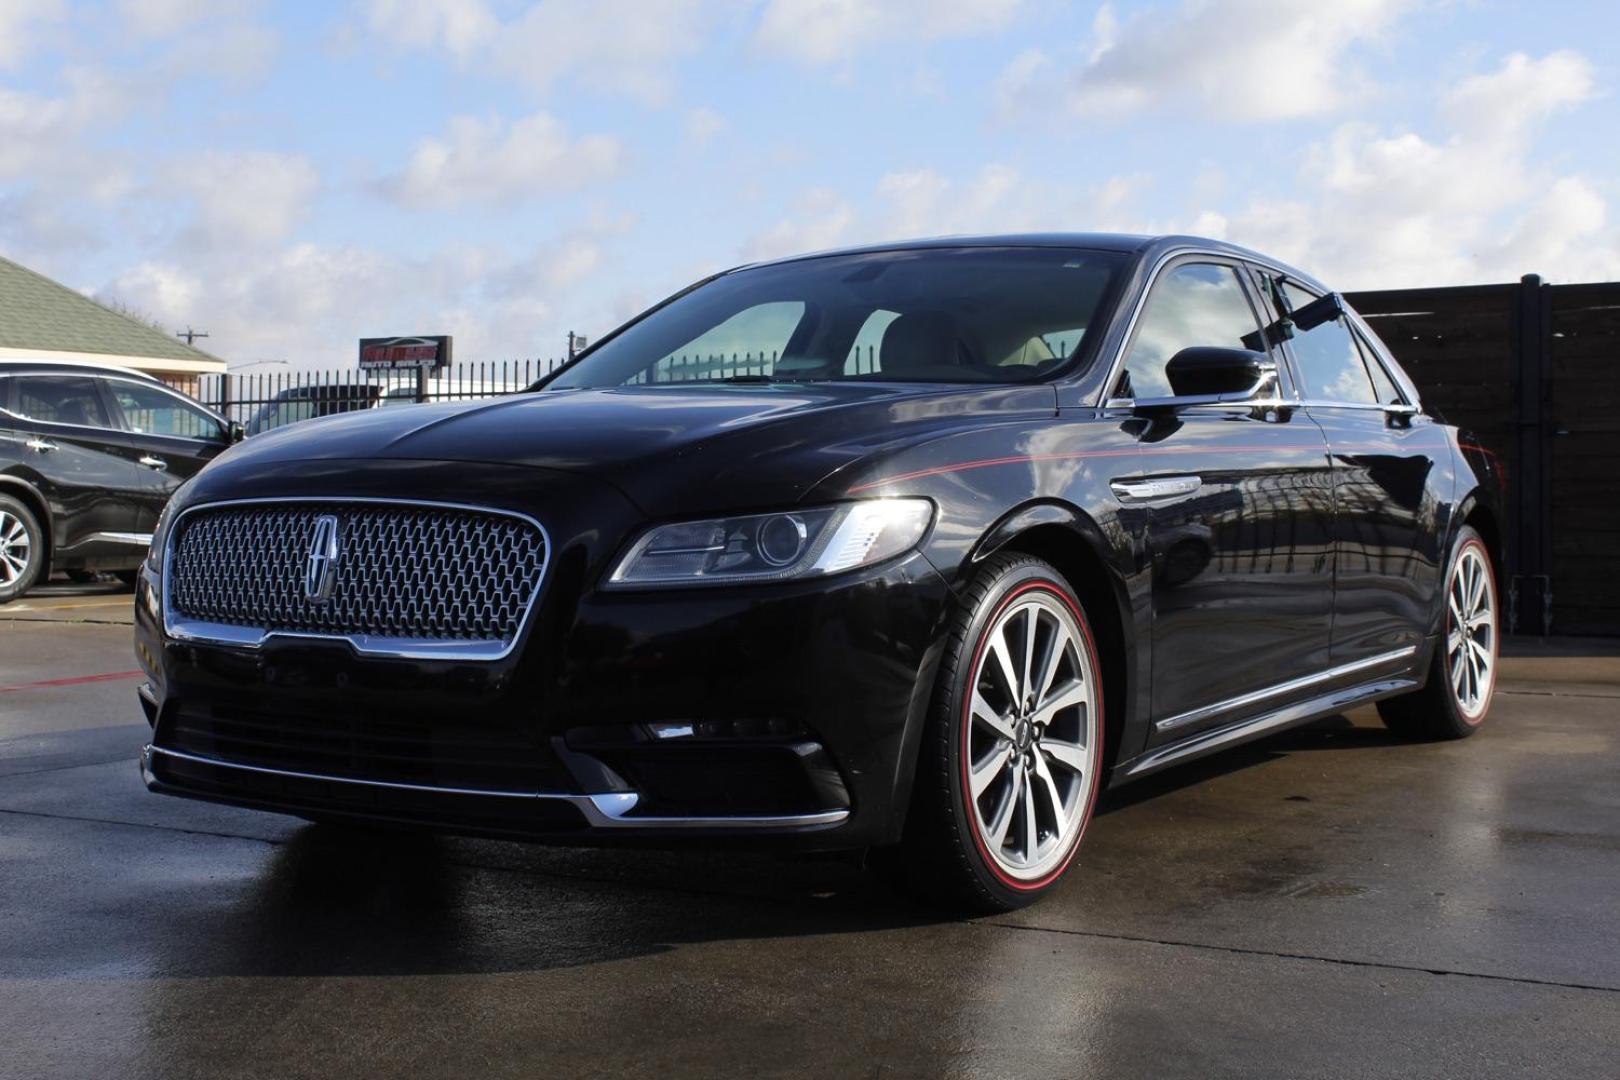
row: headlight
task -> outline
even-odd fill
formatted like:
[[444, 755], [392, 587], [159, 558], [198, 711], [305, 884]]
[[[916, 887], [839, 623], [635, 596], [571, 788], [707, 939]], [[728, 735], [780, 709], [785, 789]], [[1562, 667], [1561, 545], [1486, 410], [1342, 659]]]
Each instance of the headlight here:
[[932, 520], [933, 506], [927, 499], [871, 499], [825, 507], [670, 524], [654, 528], [642, 536], [616, 566], [605, 585], [609, 588], [673, 587], [689, 585], [759, 583], [824, 576], [880, 562], [906, 552], [921, 542]]

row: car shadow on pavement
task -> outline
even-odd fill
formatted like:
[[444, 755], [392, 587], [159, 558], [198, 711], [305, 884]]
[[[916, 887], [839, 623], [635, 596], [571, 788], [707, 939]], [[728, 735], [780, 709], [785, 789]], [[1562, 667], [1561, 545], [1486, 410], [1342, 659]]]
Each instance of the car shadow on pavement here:
[[950, 918], [894, 895], [850, 860], [784, 856], [730, 850], [554, 849], [494, 841], [310, 825], [276, 847], [262, 873], [228, 904], [210, 909], [175, 945], [192, 956], [175, 957], [177, 969], [196, 975], [305, 976], [519, 972], [608, 962], [653, 954], [697, 942], [842, 933], [926, 925]]
[[[892, 891], [853, 858], [815, 857], [742, 849], [553, 848], [490, 840], [310, 824], [276, 846], [261, 872], [248, 876], [229, 902], [204, 908], [188, 933], [172, 940], [182, 953], [173, 967], [197, 975], [293, 976], [451, 974], [535, 971], [632, 959], [698, 943], [896, 930], [959, 920], [946, 910], [928, 908]], [[1396, 744], [1385, 732], [1334, 718], [1153, 777], [1104, 795], [1097, 811], [1104, 815], [1300, 751]]]

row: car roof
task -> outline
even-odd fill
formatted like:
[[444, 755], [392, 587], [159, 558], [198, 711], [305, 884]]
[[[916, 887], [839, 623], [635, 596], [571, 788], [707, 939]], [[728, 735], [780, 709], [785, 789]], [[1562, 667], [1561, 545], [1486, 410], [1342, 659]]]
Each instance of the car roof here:
[[806, 253], [753, 263], [736, 269], [785, 264], [803, 260], [894, 251], [959, 248], [1054, 247], [1105, 251], [1133, 255], [1145, 263], [1184, 250], [1219, 254], [1269, 265], [1291, 279], [1324, 291], [1324, 286], [1310, 275], [1269, 256], [1225, 241], [1182, 234], [1151, 235], [1097, 232], [1041, 232], [1037, 233], [988, 234], [946, 236], [902, 240]]
[[98, 374], [115, 375], [163, 385], [161, 380], [147, 373], [111, 365], [89, 362], [50, 360], [38, 360], [2, 358], [0, 362], [0, 375], [19, 374]]

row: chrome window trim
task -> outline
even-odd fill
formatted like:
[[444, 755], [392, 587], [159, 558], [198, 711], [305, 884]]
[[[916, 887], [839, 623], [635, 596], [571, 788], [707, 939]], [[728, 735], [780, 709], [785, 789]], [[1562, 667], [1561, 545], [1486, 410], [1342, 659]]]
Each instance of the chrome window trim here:
[[1156, 732], [1172, 731], [1211, 717], [1364, 671], [1375, 669], [1413, 656], [1419, 647], [1414, 644], [1253, 691], [1154, 722]]
[[[401, 659], [462, 661], [497, 661], [509, 657], [526, 635], [544, 589], [553, 553], [551, 537], [541, 522], [527, 513], [498, 507], [414, 499], [331, 496], [287, 496], [214, 501], [196, 504], [181, 510], [167, 526], [162, 563], [162, 617], [165, 636], [177, 641], [255, 649], [274, 639], [343, 641], [362, 656]], [[522, 520], [539, 530], [545, 551], [532, 597], [510, 642], [386, 637], [371, 635], [322, 633], [291, 630], [274, 630], [175, 617], [171, 598], [173, 549], [180, 523], [191, 513], [235, 507], [290, 504], [351, 504], [413, 507], [489, 514]]]
[[578, 794], [553, 792], [458, 788], [333, 776], [226, 761], [147, 744], [142, 753], [142, 770], [146, 781], [161, 783], [150, 768], [153, 755], [161, 755], [210, 767], [237, 770], [293, 779], [440, 795], [562, 801], [578, 809], [592, 828], [619, 829], [716, 828], [770, 829], [835, 825], [847, 819], [851, 813], [847, 808], [796, 815], [689, 816], [629, 816], [641, 800], [638, 792], [617, 792]]
[[[119, 373], [108, 372], [87, 366], [83, 374], [72, 372], [8, 371], [0, 366], [0, 374], [16, 379], [54, 377], [61, 376], [120, 381], [148, 388], [155, 388], [189, 406], [203, 412], [220, 423], [228, 436], [230, 423], [213, 410], [154, 379], [149, 380]], [[192, 442], [209, 443], [214, 441], [187, 436], [132, 431], [126, 428], [79, 424], [31, 417], [0, 406], [0, 413], [27, 422], [92, 431], [142, 435], [148, 437], [185, 439]]]

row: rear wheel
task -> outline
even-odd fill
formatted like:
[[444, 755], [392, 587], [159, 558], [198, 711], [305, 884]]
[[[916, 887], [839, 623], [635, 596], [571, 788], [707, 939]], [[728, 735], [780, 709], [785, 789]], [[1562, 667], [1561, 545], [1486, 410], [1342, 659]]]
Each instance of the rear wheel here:
[[31, 510], [19, 500], [7, 495], [0, 495], [0, 604], [21, 597], [39, 580], [46, 556], [43, 531]]
[[1093, 808], [1101, 779], [1103, 719], [1099, 661], [1084, 609], [1065, 581], [1050, 565], [1027, 555], [992, 556], [972, 583], [952, 628], [919, 761], [916, 795], [895, 868], [901, 884], [924, 900], [974, 912], [1004, 911], [1029, 904], [1054, 886], [1071, 865]]
[[1478, 532], [1466, 525], [1461, 531], [1448, 569], [1442, 639], [1436, 649], [1424, 689], [1379, 703], [1379, 714], [1389, 729], [1405, 737], [1419, 739], [1455, 739], [1470, 736], [1484, 723], [1494, 695], [1499, 649], [1499, 606], [1490, 554]]

